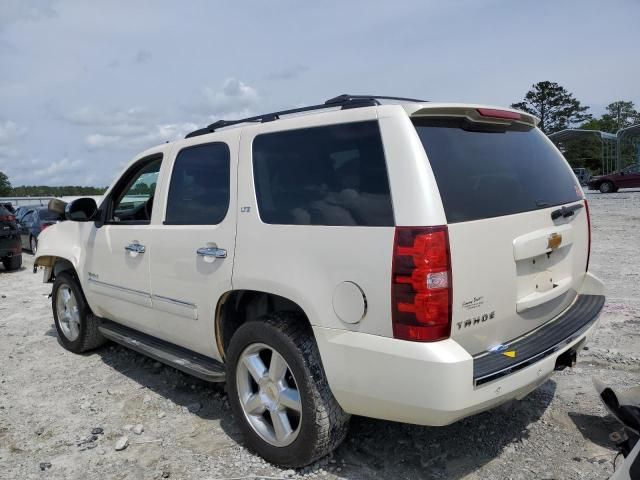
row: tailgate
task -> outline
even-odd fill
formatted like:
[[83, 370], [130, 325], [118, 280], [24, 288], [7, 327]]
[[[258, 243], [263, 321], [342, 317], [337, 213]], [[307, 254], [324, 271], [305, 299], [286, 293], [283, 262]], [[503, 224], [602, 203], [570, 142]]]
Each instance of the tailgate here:
[[555, 317], [568, 307], [574, 299], [584, 276], [588, 253], [587, 214], [584, 208], [577, 210], [572, 216], [553, 221], [550, 215], [556, 208], [520, 214], [449, 225], [453, 286], [452, 317], [452, 337], [472, 354], [485, 351], [523, 335]]
[[513, 112], [488, 109], [462, 109], [435, 114], [425, 108], [413, 121], [424, 147], [436, 180], [448, 223], [453, 287], [451, 336], [472, 355], [500, 346], [533, 330], [557, 316], [573, 302], [586, 270], [589, 248], [588, 215], [581, 189], [570, 167], [557, 149], [534, 124], [530, 117]]

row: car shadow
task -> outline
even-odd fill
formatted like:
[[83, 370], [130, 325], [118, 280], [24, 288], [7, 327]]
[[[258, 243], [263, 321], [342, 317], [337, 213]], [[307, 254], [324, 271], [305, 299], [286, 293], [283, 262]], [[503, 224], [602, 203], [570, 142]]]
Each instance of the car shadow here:
[[[103, 362], [143, 387], [153, 392], [167, 400], [175, 406], [186, 409], [203, 420], [215, 420], [220, 422], [220, 426], [231, 440], [236, 443], [243, 444], [241, 435], [232, 417], [231, 411], [226, 400], [225, 384], [206, 382], [163, 364], [161, 365], [153, 359], [109, 341], [103, 348], [82, 354], [86, 356], [97, 354]], [[53, 325], [45, 335], [58, 336], [54, 325]]]
[[6, 270], [2, 264], [1, 262], [0, 265], [0, 275], [5, 274], [10, 275], [19, 273], [25, 270], [26, 270], [26, 267], [24, 265], [19, 268], [20, 269], [12, 270]]
[[609, 435], [613, 432], [622, 430], [622, 425], [611, 415], [603, 416], [592, 415], [575, 412], [569, 412], [568, 415], [584, 438], [602, 447], [615, 451], [615, 444], [610, 440]]
[[336, 455], [347, 462], [341, 473], [342, 478], [368, 478], [372, 477], [397, 478], [463, 478], [497, 457], [506, 448], [529, 437], [528, 426], [540, 418], [552, 401], [556, 388], [555, 382], [550, 380], [519, 402], [513, 401], [489, 411], [478, 414], [445, 427], [426, 427], [355, 417], [352, 421], [350, 433], [344, 445], [337, 450]]
[[[333, 473], [342, 478], [462, 478], [498, 456], [506, 447], [529, 436], [528, 426], [540, 418], [552, 401], [556, 388], [555, 381], [549, 380], [520, 402], [513, 402], [444, 427], [426, 427], [358, 417], [352, 417], [350, 432], [344, 442], [334, 453], [332, 459], [342, 471]], [[244, 445], [242, 436], [228, 406], [224, 384], [207, 383], [167, 366], [157, 367], [152, 359], [110, 342], [105, 347], [85, 355], [98, 354], [103, 362], [132, 380], [178, 406], [188, 408], [198, 404], [202, 407], [192, 413], [205, 420], [218, 420], [222, 429], [232, 442]], [[55, 335], [55, 328], [46, 333]]]

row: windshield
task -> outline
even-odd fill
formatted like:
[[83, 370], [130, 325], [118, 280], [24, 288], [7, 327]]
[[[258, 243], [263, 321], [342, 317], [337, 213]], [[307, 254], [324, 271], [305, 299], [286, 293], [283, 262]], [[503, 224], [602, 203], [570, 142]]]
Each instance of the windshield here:
[[513, 214], [568, 203], [582, 199], [582, 192], [576, 183], [574, 175], [562, 156], [539, 129], [517, 124], [509, 126], [473, 123], [463, 119], [453, 118], [417, 119], [414, 124], [427, 154], [439, 188], [448, 222], [454, 223]]

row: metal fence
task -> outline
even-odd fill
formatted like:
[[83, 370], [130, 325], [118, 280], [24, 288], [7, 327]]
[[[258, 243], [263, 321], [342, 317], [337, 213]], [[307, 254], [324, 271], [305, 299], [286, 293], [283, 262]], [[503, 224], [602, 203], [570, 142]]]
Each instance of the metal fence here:
[[15, 207], [27, 205], [34, 205], [47, 206], [49, 201], [55, 197], [48, 196], [50, 197], [0, 197], [0, 204], [7, 203], [11, 203]]

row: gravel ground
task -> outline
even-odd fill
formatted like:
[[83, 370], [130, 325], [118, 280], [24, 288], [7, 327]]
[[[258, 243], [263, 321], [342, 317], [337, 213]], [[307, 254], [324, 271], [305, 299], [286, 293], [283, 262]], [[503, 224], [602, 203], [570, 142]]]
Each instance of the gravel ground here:
[[334, 454], [303, 470], [284, 470], [271, 466], [244, 448], [229, 408], [223, 385], [209, 385], [113, 344], [79, 357], [64, 350], [57, 342], [48, 295], [52, 286], [41, 283], [41, 275], [31, 274], [32, 257], [25, 253], [25, 269], [12, 274], [0, 269], [0, 479], [121, 479], [128, 478], [219, 479], [286, 478], [293, 477], [361, 479], [368, 478], [414, 479], [418, 478], [513, 479], [569, 478], [599, 479], [611, 476], [615, 454], [607, 434], [619, 427], [600, 405], [590, 379], [597, 376], [621, 388], [640, 383], [640, 238], [640, 190], [629, 190], [609, 195], [589, 193], [593, 230], [592, 270], [607, 283], [608, 295], [600, 327], [575, 369], [560, 372], [525, 399], [473, 417], [447, 427], [429, 428], [354, 417], [348, 439]]

